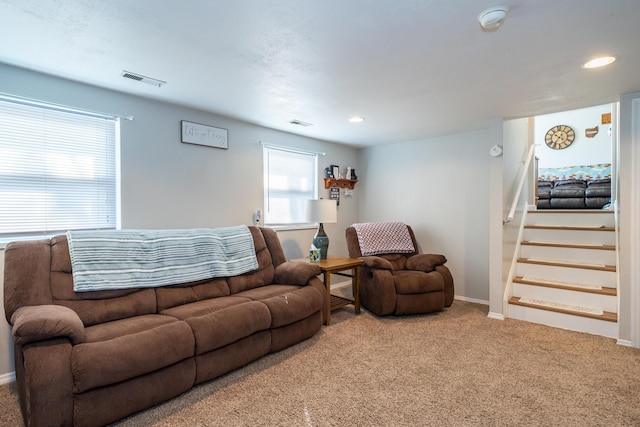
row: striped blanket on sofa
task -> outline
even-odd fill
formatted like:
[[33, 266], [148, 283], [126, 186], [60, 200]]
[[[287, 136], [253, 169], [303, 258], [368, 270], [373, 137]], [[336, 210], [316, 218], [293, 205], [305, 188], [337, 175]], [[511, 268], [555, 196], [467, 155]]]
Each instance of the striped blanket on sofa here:
[[155, 230], [68, 231], [67, 235], [72, 265], [74, 288], [76, 292], [135, 288], [154, 287], [190, 282], [217, 277], [228, 277], [255, 270], [258, 266], [252, 235], [247, 226], [207, 229]]

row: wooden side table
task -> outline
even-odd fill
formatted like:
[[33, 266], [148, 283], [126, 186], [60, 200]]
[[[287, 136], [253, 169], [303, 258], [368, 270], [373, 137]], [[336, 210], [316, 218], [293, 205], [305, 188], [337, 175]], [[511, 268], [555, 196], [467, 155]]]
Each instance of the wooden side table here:
[[[360, 278], [360, 267], [363, 263], [361, 259], [345, 258], [330, 256], [318, 263], [324, 276], [324, 282], [329, 302], [325, 320], [325, 325], [329, 325], [331, 312], [332, 311], [350, 304], [354, 305], [356, 314], [360, 314], [360, 300], [359, 296]], [[330, 289], [330, 277], [332, 273], [345, 276], [352, 278], [352, 289], [354, 300], [352, 300], [331, 294]], [[345, 274], [340, 272], [348, 269], [353, 270], [351, 274]]]

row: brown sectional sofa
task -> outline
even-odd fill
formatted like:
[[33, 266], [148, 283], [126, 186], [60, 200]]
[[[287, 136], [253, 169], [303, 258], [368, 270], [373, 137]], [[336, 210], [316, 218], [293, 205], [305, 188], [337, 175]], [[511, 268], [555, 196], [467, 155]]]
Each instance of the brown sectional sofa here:
[[250, 226], [259, 266], [258, 270], [238, 276], [158, 288], [100, 291], [74, 293], [70, 259], [66, 235], [38, 241], [9, 243], [5, 250], [4, 304], [7, 319], [13, 328], [17, 386], [25, 425], [89, 426], [104, 425], [179, 395], [197, 384], [213, 379], [261, 357], [311, 337], [320, 330], [328, 302], [318, 266], [307, 263], [287, 262], [275, 230]]

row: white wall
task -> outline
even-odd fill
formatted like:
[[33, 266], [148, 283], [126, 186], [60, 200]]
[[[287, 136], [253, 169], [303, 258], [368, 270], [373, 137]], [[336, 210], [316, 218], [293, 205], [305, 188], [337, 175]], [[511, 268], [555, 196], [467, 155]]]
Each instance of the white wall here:
[[[599, 106], [539, 116], [535, 117], [534, 138], [536, 146], [536, 155], [539, 160], [539, 168], [548, 168], [606, 163], [612, 163], [611, 138], [608, 133], [609, 124], [601, 124], [602, 114], [612, 113], [611, 103]], [[545, 136], [548, 130], [557, 125], [569, 125], [574, 131], [576, 136], [574, 141], [569, 147], [559, 150], [549, 148], [545, 143]], [[598, 134], [592, 138], [586, 137], [585, 130], [597, 126], [599, 130]]]
[[[490, 300], [490, 311], [489, 316], [495, 318], [504, 318], [504, 310], [503, 297], [510, 269], [517, 243], [517, 238], [526, 204], [530, 197], [530, 185], [524, 184], [516, 204], [516, 209], [513, 218], [510, 222], [504, 223], [507, 218], [516, 194], [528, 153], [530, 142], [530, 120], [525, 118], [506, 121], [495, 119], [492, 123], [492, 144], [503, 144], [503, 156], [491, 159], [491, 175], [490, 238], [491, 253]], [[526, 176], [530, 176], [534, 167], [530, 166]]]
[[488, 231], [489, 213], [489, 161], [490, 134], [489, 130], [369, 148], [361, 150], [358, 175], [362, 180], [362, 193], [359, 198], [360, 222], [381, 221], [401, 221], [411, 225], [423, 253], [442, 253], [449, 259], [447, 264], [454, 278], [456, 295], [487, 302], [489, 298], [488, 275], [489, 247]]
[[619, 277], [619, 311], [618, 315], [619, 329], [619, 340], [640, 348], [640, 196], [640, 92], [622, 96], [620, 102], [619, 151], [619, 167], [617, 208], [619, 235], [618, 249], [619, 253], [618, 273]]
[[[320, 196], [328, 198], [329, 194], [323, 184], [323, 169], [331, 164], [354, 166], [358, 172], [357, 149], [351, 147], [303, 137], [269, 129], [201, 111], [107, 90], [0, 64], [0, 92], [97, 111], [135, 116], [135, 121], [121, 121], [121, 140], [122, 228], [166, 228], [217, 227], [251, 223], [253, 211], [263, 208], [261, 140], [274, 144], [327, 153], [319, 158], [319, 174]], [[229, 150], [224, 150], [180, 143], [180, 120], [187, 120], [229, 129]], [[357, 221], [357, 202], [361, 190], [357, 187], [352, 198], [341, 198], [337, 224], [326, 224], [325, 229], [331, 240], [330, 255], [347, 256], [344, 231], [347, 226]], [[305, 257], [316, 229], [278, 232], [288, 258]], [[13, 371], [12, 345], [8, 324], [0, 321], [0, 377]], [[0, 271], [4, 265], [3, 251], [0, 251]], [[0, 293], [4, 287], [0, 278]]]

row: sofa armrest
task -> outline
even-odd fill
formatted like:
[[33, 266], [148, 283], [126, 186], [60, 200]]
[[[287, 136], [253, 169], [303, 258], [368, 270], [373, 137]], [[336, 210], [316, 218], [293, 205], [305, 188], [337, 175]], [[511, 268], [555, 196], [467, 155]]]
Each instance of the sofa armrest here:
[[293, 285], [306, 285], [312, 278], [321, 274], [321, 270], [319, 266], [306, 262], [287, 261], [277, 266], [275, 270], [275, 282], [282, 284]]
[[368, 267], [372, 269], [376, 269], [393, 270], [392, 263], [387, 260], [381, 257], [375, 256], [367, 256], [363, 257], [359, 257], [364, 261], [364, 266]]
[[31, 342], [47, 340], [54, 338], [65, 337], [70, 339], [73, 344], [78, 344], [84, 340], [84, 326], [76, 312], [67, 307], [56, 305], [40, 305], [38, 306], [24, 306], [17, 309], [13, 314], [11, 318], [11, 323], [14, 327], [12, 332], [14, 340], [17, 345], [23, 345]]
[[412, 256], [407, 260], [406, 265], [406, 269], [410, 270], [419, 271], [429, 272], [434, 271], [436, 266], [445, 264], [447, 260], [445, 256], [438, 254], [417, 254]]

